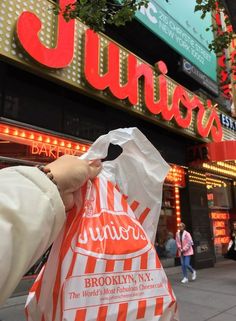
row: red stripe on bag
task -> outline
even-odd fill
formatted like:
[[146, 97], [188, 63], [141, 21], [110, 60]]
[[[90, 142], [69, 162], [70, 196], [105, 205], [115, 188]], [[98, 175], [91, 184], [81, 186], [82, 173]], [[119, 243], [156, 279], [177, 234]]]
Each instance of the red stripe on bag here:
[[175, 310], [174, 310], [176, 314], [178, 307], [177, 301], [175, 305]]
[[66, 278], [66, 279], [72, 275], [76, 260], [78, 253], [74, 252], [73, 255], [69, 270], [68, 271]]
[[97, 259], [93, 257], [89, 256], [87, 260], [85, 271], [85, 274], [92, 273], [94, 273]]
[[109, 210], [114, 211], [114, 186], [109, 180], [107, 183], [107, 205]]
[[175, 299], [171, 285], [169, 281], [168, 282], [168, 290], [172, 300], [169, 305], [170, 308], [173, 304], [175, 304], [176, 300]]
[[121, 200], [121, 204], [124, 212], [127, 212], [128, 210], [128, 204], [126, 199], [127, 199], [125, 195], [122, 194]]
[[140, 269], [147, 269], [148, 261], [148, 252], [145, 253], [141, 255]]
[[100, 194], [100, 182], [99, 178], [95, 178], [93, 181], [93, 185], [95, 189], [96, 193], [95, 192], [96, 196], [96, 209], [94, 209], [98, 212], [102, 211], [101, 210]]
[[141, 225], [142, 224], [143, 224], [144, 221], [148, 215], [150, 211], [149, 207], [148, 209], [147, 207], [141, 214], [138, 219]]
[[24, 310], [27, 321], [29, 318], [28, 306], [26, 306]]
[[[82, 206], [79, 213], [77, 213], [78, 209], [75, 207], [73, 209], [73, 214], [71, 217], [69, 226], [67, 221], [66, 226], [65, 232], [63, 238], [63, 240], [60, 251], [60, 255], [59, 257], [62, 263], [67, 253], [71, 247], [71, 243], [72, 239], [76, 233], [76, 232], [78, 229], [79, 224], [82, 217], [83, 206]], [[82, 197], [85, 197], [85, 193], [86, 191], [84, 187], [82, 193], [83, 194]]]
[[36, 300], [38, 303], [39, 299], [41, 290], [42, 283], [41, 278], [40, 279], [34, 282], [30, 290], [30, 292], [35, 292]]
[[130, 208], [133, 210], [131, 211], [135, 211], [138, 207], [140, 203], [136, 201], [133, 201], [131, 205], [130, 204]]
[[43, 314], [41, 320], [41, 321], [45, 321], [45, 318]]
[[136, 319], [140, 319], [144, 318], [146, 309], [146, 300], [141, 300], [143, 301], [139, 301], [138, 304], [138, 309]]
[[160, 315], [164, 314], [163, 313], [163, 307], [164, 299], [162, 298], [158, 298], [156, 299], [155, 312], [155, 316]]
[[[160, 260], [157, 254], [155, 256], [156, 264], [156, 268], [161, 268], [161, 265]], [[156, 252], [155, 248], [154, 251]]]
[[124, 261], [124, 265], [123, 269], [124, 271], [131, 270], [132, 266], [132, 259], [127, 259]]
[[98, 312], [98, 313], [96, 321], [105, 321], [107, 317], [108, 306], [100, 306]]
[[85, 321], [87, 309], [81, 309], [79, 310], [76, 311], [75, 321]]
[[116, 188], [118, 192], [122, 194], [118, 185], [116, 183], [115, 188]]
[[117, 321], [126, 321], [128, 309], [128, 303], [121, 303], [120, 305], [119, 303], [119, 307]]
[[52, 300], [53, 302], [53, 306], [52, 321], [54, 321], [56, 316], [56, 312], [58, 301], [58, 297], [60, 292], [61, 284], [60, 279], [61, 281], [61, 270], [62, 264], [61, 266], [60, 262], [57, 271], [57, 273], [54, 285], [53, 292], [53, 296]]
[[114, 271], [115, 261], [116, 260], [108, 260], [107, 259], [106, 264], [105, 272], [110, 272]]

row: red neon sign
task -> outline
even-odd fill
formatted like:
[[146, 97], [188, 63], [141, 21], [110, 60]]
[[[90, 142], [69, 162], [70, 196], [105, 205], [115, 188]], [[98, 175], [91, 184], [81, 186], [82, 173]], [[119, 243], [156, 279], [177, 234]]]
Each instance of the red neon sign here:
[[[191, 124], [193, 120], [193, 111], [196, 110], [196, 129], [199, 135], [204, 138], [211, 136], [213, 141], [217, 142], [222, 140], [223, 133], [221, 123], [216, 111], [210, 100], [207, 100], [207, 106], [205, 107], [199, 98], [194, 95], [190, 96], [186, 89], [179, 85], [175, 85], [171, 102], [168, 98], [168, 83], [166, 75], [167, 71], [167, 65], [163, 62], [159, 62], [154, 66], [159, 75], [155, 76], [153, 68], [149, 65], [145, 63], [140, 63], [134, 54], [128, 53], [127, 58], [127, 82], [123, 85], [120, 84], [120, 60], [119, 58], [120, 48], [114, 43], [110, 41], [107, 47], [108, 55], [108, 61], [107, 72], [101, 76], [99, 70], [99, 45], [100, 47], [99, 35], [91, 30], [87, 30], [85, 33], [84, 71], [87, 82], [93, 87], [98, 90], [105, 90], [107, 87], [115, 97], [119, 99], [128, 99], [131, 105], [136, 105], [138, 102], [138, 87], [140, 78], [144, 78], [144, 102], [147, 109], [150, 113], [156, 115], [160, 114], [165, 121], [169, 121], [174, 120], [179, 127], [184, 128], [188, 128]], [[44, 46], [39, 40], [38, 35], [41, 25], [40, 21], [34, 14], [27, 12], [23, 12], [19, 18], [17, 24], [17, 35], [23, 47], [35, 60], [48, 67], [53, 68], [60, 68], [67, 67], [73, 58], [74, 50], [74, 44], [75, 24], [73, 19], [67, 24], [61, 14], [58, 19], [58, 31], [57, 47], [50, 49]], [[62, 9], [70, 3], [74, 3], [76, 1], [68, 0], [60, 0], [59, 4]], [[159, 93], [156, 100], [154, 92]]]
[[214, 239], [214, 243], [217, 244], [228, 244], [230, 240], [230, 237], [226, 236], [224, 237], [218, 237]]
[[77, 156], [81, 155], [81, 151], [75, 149], [69, 148], [65, 146], [59, 146], [47, 143], [43, 143], [33, 142], [31, 146], [31, 153], [34, 155], [46, 156], [47, 157], [56, 159], [57, 158], [63, 155], [70, 155]]
[[89, 149], [90, 145], [74, 141], [61, 137], [34, 130], [27, 129], [0, 123], [0, 138], [3, 139], [12, 141], [26, 145], [31, 146], [31, 153], [52, 158], [57, 158], [62, 155], [66, 154], [73, 155], [81, 155]]
[[220, 213], [216, 212], [212, 212], [210, 215], [213, 220], [228, 220], [229, 218], [229, 213], [223, 213], [225, 212]]

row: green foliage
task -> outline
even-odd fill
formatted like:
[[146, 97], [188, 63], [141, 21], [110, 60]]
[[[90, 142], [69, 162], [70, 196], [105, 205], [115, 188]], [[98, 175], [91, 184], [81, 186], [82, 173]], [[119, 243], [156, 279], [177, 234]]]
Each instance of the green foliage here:
[[[207, 13], [214, 13], [220, 15], [223, 13], [225, 18], [224, 23], [225, 25], [223, 29], [221, 25], [217, 25], [217, 23], [214, 15], [212, 15], [213, 23], [205, 30], [207, 31], [212, 30], [215, 36], [211, 43], [209, 45], [209, 49], [215, 52], [219, 56], [224, 55], [225, 50], [229, 48], [233, 39], [235, 38], [232, 28], [228, 28], [232, 25], [231, 24], [228, 14], [224, 5], [225, 5], [223, 0], [196, 0], [195, 12], [200, 10], [202, 13], [200, 18], [204, 19]], [[233, 69], [236, 64], [236, 60], [232, 61], [231, 57], [227, 57], [224, 66], [218, 66], [218, 75], [219, 81], [221, 86], [231, 83], [231, 79], [230, 75], [233, 73], [234, 75]], [[223, 82], [220, 76], [222, 71], [229, 75]], [[230, 68], [226, 61], [230, 61], [231, 66]]]
[[[71, 4], [66, 7], [63, 13], [64, 18], [68, 21], [71, 19], [79, 18], [83, 22], [91, 28], [96, 31], [104, 31], [106, 25], [110, 25], [121, 26], [125, 24], [133, 19], [136, 11], [140, 9], [142, 5], [143, 6], [147, 7], [149, 0], [122, 0], [118, 1], [114, 0], [78, 0], [75, 4]], [[57, 15], [61, 9], [57, 6], [55, 6], [54, 11]]]
[[[224, 22], [226, 27], [226, 30], [222, 30], [215, 22], [207, 28], [206, 27], [206, 31], [212, 30], [214, 32], [215, 36], [215, 37], [211, 44], [209, 44], [209, 49], [213, 51], [217, 54], [222, 54], [223, 50], [229, 48], [229, 47], [234, 36], [233, 32], [232, 31], [227, 29], [227, 27], [229, 27], [231, 23], [224, 5], [224, 1], [222, 0], [196, 0], [195, 13], [196, 11], [200, 11], [202, 12], [201, 17], [203, 20], [208, 12], [209, 13], [215, 12], [220, 14], [222, 12], [225, 16], [226, 17]], [[213, 19], [214, 21], [214, 16]]]

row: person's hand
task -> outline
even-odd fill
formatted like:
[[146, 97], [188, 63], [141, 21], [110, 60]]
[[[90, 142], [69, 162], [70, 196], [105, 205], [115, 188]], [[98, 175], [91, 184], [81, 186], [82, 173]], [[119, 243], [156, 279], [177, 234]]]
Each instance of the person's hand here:
[[50, 170], [58, 186], [62, 200], [65, 206], [66, 211], [70, 210], [75, 204], [74, 194], [79, 188], [83, 186], [88, 179], [92, 179], [96, 177], [100, 171], [102, 167], [100, 160], [89, 161], [80, 159], [77, 156], [65, 155], [50, 163], [44, 167]]

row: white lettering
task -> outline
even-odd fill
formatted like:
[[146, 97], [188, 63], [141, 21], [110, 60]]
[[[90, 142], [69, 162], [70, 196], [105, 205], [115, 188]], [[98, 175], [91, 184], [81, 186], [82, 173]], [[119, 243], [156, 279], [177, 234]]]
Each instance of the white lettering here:
[[[82, 244], [87, 244], [89, 239], [93, 241], [99, 241], [101, 242], [105, 240], [109, 240], [110, 239], [119, 241], [120, 240], [127, 240], [129, 239], [138, 240], [141, 238], [142, 240], [146, 240], [146, 237], [139, 232], [142, 231], [138, 228], [135, 228], [129, 225], [126, 227], [121, 226], [117, 227], [113, 225], [111, 226], [107, 224], [101, 227], [96, 227], [95, 229], [91, 227], [79, 234], [78, 238], [78, 242]], [[114, 224], [113, 222], [110, 223]]]
[[156, 19], [155, 15], [157, 12], [157, 10], [153, 3], [150, 2], [147, 8], [146, 9], [143, 5], [143, 7], [141, 7], [140, 12], [144, 15], [146, 15], [149, 20], [154, 24], [158, 23], [157, 22], [157, 17]]

